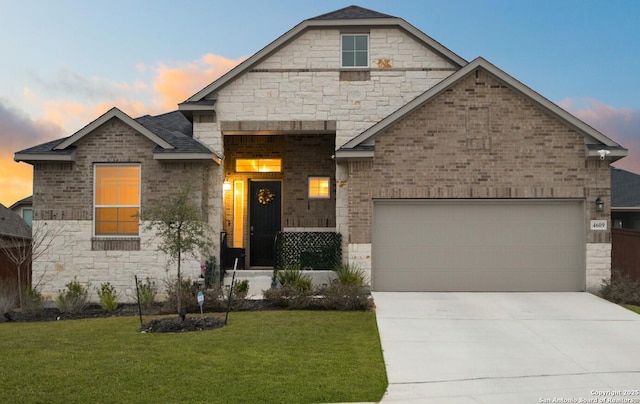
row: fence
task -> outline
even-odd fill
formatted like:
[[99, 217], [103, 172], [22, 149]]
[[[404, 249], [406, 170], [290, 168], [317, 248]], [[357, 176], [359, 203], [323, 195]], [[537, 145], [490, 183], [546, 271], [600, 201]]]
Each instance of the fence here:
[[640, 282], [640, 231], [635, 230], [612, 228], [612, 245], [611, 260], [612, 276], [614, 279], [616, 275], [623, 273]]
[[275, 268], [284, 268], [290, 265], [300, 265], [301, 269], [307, 270], [311, 269], [316, 270], [333, 270], [341, 261], [341, 234], [334, 232], [279, 232], [276, 238], [276, 257]]

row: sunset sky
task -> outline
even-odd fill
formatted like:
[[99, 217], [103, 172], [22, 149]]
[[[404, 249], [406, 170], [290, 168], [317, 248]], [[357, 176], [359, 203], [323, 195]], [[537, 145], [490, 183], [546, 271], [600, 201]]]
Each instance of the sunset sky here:
[[0, 0], [0, 203], [8, 206], [32, 193], [32, 166], [12, 161], [15, 152], [56, 138], [69, 136], [114, 106], [135, 117], [172, 111], [184, 100], [303, 20], [353, 4], [402, 18], [468, 61], [481, 56], [629, 149], [629, 156], [614, 165], [640, 174], [640, 0], [431, 0], [363, 1], [313, 0], [232, 1], [204, 0], [175, 1], [157, 0], [23, 0]]

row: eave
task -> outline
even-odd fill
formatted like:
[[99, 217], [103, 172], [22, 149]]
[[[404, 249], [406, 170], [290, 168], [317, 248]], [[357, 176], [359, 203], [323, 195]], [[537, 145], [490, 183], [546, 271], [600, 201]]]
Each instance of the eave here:
[[172, 152], [168, 153], [154, 153], [153, 156], [154, 160], [163, 161], [172, 161], [176, 162], [181, 161], [211, 161], [216, 163], [220, 165], [222, 161], [222, 158], [216, 154], [212, 153], [187, 153]]
[[520, 93], [549, 113], [571, 126], [588, 138], [594, 140], [597, 144], [586, 144], [586, 158], [599, 156], [598, 149], [609, 149], [608, 160], [615, 161], [627, 155], [627, 150], [614, 141], [539, 94], [481, 57], [474, 60], [456, 72], [452, 74], [428, 90], [375, 124], [342, 146], [336, 154], [351, 150], [355, 150], [365, 144], [374, 144], [375, 136], [396, 123], [415, 110], [434, 98], [478, 68], [482, 68], [514, 90]]
[[113, 107], [108, 111], [65, 140], [54, 147], [53, 150], [63, 150], [70, 146], [108, 121], [113, 118], [117, 118], [162, 148], [168, 150], [174, 149], [174, 147], [163, 139], [146, 128], [117, 108]]
[[73, 153], [63, 154], [34, 153], [16, 153], [14, 156], [14, 161], [19, 162], [31, 163], [34, 162], [45, 162], [49, 161], [54, 162], [71, 162], [75, 161], [76, 154], [74, 149]]

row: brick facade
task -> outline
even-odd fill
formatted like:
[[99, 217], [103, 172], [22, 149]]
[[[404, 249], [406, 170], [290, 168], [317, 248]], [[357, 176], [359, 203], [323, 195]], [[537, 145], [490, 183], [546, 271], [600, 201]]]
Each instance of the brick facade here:
[[95, 163], [137, 163], [141, 165], [141, 198], [142, 207], [162, 199], [173, 190], [183, 186], [185, 177], [191, 179], [194, 186], [194, 193], [206, 213], [208, 206], [208, 200], [203, 198], [209, 185], [209, 163], [160, 162], [153, 159], [152, 151], [155, 145], [148, 139], [117, 119], [113, 118], [90, 134], [77, 142], [76, 157], [75, 162], [47, 163], [34, 163], [34, 220], [93, 220], [93, 168]]
[[[335, 228], [335, 164], [331, 157], [334, 152], [334, 136], [325, 134], [315, 135], [298, 134], [300, 135], [242, 135], [225, 137], [225, 159], [224, 163], [225, 179], [231, 183], [242, 180], [245, 184], [245, 192], [249, 189], [248, 180], [282, 180], [283, 204], [283, 228]], [[237, 158], [282, 158], [282, 173], [236, 173], [235, 164]], [[330, 177], [330, 199], [309, 199], [307, 194], [308, 190], [308, 179], [312, 176]], [[233, 237], [233, 198], [229, 196], [224, 199], [224, 229], [229, 237]], [[245, 204], [244, 215], [245, 227], [248, 227], [248, 204]], [[245, 239], [243, 245], [248, 245], [247, 228], [244, 229]]]
[[[112, 119], [75, 143], [75, 162], [34, 163], [34, 220], [68, 228], [49, 257], [34, 264], [34, 275], [47, 273], [59, 279], [53, 283], [62, 286], [75, 273], [87, 281], [118, 279], [116, 287], [126, 287], [130, 273], [159, 278], [167, 259], [154, 251], [152, 236], [144, 234], [131, 240], [99, 239], [92, 237], [94, 163], [134, 162], [142, 165], [142, 209], [188, 181], [207, 216], [215, 238], [224, 230], [233, 239], [234, 193], [223, 191], [223, 182], [243, 181], [248, 195], [250, 179], [282, 181], [282, 227], [286, 229], [335, 228], [343, 235], [343, 258], [370, 271], [373, 201], [377, 198], [584, 199], [587, 279], [591, 283], [608, 276], [610, 264], [610, 231], [589, 231], [589, 220], [610, 218], [610, 182], [608, 162], [585, 158], [585, 135], [524, 95], [485, 69], [477, 68], [435, 97], [375, 135], [375, 156], [334, 158], [345, 144], [448, 78], [466, 71], [465, 62], [431, 43], [397, 22], [356, 28], [369, 36], [369, 68], [347, 69], [340, 68], [341, 34], [352, 28], [340, 24], [313, 26], [296, 33], [250, 62], [214, 84], [209, 94], [199, 94], [183, 105], [193, 124], [193, 137], [223, 158], [222, 164], [206, 163], [161, 162], [153, 159], [154, 143], [117, 119]], [[235, 171], [236, 158], [282, 158], [282, 173], [241, 173]], [[309, 199], [307, 193], [309, 176], [330, 177], [330, 199]], [[248, 246], [248, 201], [244, 199], [244, 246]], [[605, 202], [605, 212], [595, 212], [594, 200], [599, 196]], [[186, 272], [198, 272], [198, 261], [188, 262]]]
[[[597, 160], [585, 161], [584, 136], [552, 116], [480, 68], [476, 73], [465, 78], [376, 137], [375, 158], [371, 161], [349, 163], [349, 233], [351, 243], [369, 243], [371, 238], [372, 199], [377, 198], [577, 198], [595, 201], [597, 194], [605, 200], [605, 207], [610, 206], [608, 166]], [[588, 233], [587, 242], [609, 242], [610, 232], [596, 231]], [[609, 211], [595, 213], [595, 204], [587, 203], [586, 219], [608, 219]], [[596, 171], [599, 177], [598, 190], [594, 190]]]
[[[210, 163], [161, 162], [154, 160], [152, 152], [155, 145], [148, 139], [118, 119], [113, 118], [77, 142], [75, 162], [47, 163], [34, 163], [34, 226], [46, 223], [50, 228], [61, 228], [65, 231], [54, 240], [51, 249], [33, 264], [33, 279], [37, 281], [44, 280], [42, 292], [46, 295], [54, 295], [75, 277], [82, 283], [95, 287], [104, 282], [111, 282], [119, 292], [127, 292], [127, 296], [121, 296], [124, 302], [132, 300], [133, 276], [150, 277], [160, 285], [167, 276], [167, 257], [158, 251], [152, 235], [141, 232], [139, 237], [127, 238], [93, 237], [93, 163], [138, 163], [141, 167], [141, 209], [163, 198], [172, 191], [178, 189], [189, 179], [193, 187], [193, 193], [203, 208], [203, 212], [208, 212], [208, 194]], [[199, 276], [199, 260], [185, 258], [185, 276]]]

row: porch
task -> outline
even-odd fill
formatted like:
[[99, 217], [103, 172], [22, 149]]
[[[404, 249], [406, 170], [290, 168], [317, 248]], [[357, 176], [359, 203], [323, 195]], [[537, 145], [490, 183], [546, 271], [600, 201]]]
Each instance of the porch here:
[[236, 281], [249, 280], [249, 297], [258, 298], [262, 297], [263, 292], [271, 287], [273, 282], [274, 269], [285, 269], [289, 268], [300, 269], [304, 275], [310, 278], [314, 286], [329, 285], [336, 277], [334, 270], [340, 263], [342, 254], [341, 241], [341, 234], [333, 231], [283, 231], [277, 233], [274, 243], [274, 249], [273, 266], [246, 269], [244, 249], [228, 247], [226, 234], [222, 233], [220, 257], [221, 269], [221, 285], [224, 287], [232, 285], [233, 269], [238, 266], [235, 277]]
[[336, 229], [335, 162], [332, 157], [335, 150], [335, 131], [293, 131], [223, 130], [225, 160], [222, 166], [223, 190], [223, 211], [222, 230], [227, 236], [227, 248], [231, 251], [241, 252], [246, 255], [240, 263], [240, 270], [264, 270], [271, 271], [277, 266], [275, 248], [276, 235], [283, 232], [330, 232]]

